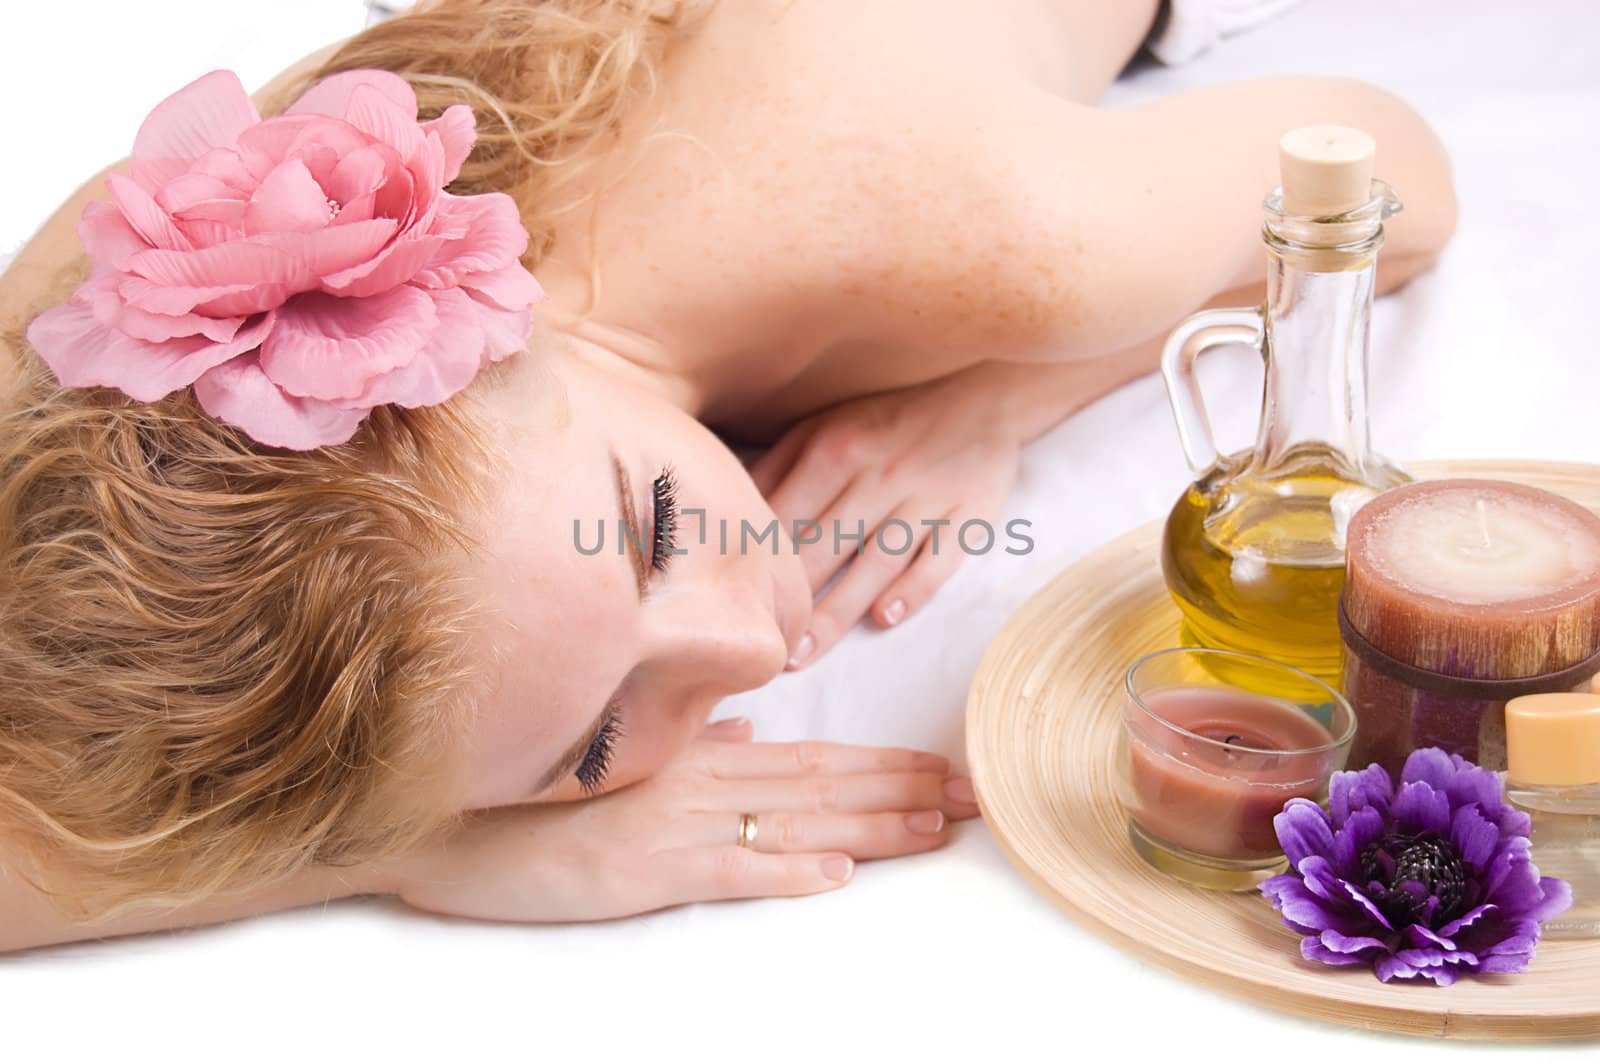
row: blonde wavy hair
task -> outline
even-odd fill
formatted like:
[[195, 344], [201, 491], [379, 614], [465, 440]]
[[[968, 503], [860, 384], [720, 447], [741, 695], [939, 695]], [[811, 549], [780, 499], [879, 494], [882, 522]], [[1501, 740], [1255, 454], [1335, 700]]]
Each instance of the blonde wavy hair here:
[[[349, 444], [301, 454], [267, 450], [203, 414], [187, 392], [140, 404], [105, 389], [61, 389], [16, 327], [0, 340], [21, 362], [0, 426], [0, 850], [66, 912], [81, 919], [266, 886], [309, 865], [369, 862], [403, 850], [451, 821], [450, 779], [458, 764], [474, 677], [464, 646], [475, 616], [449, 562], [473, 546], [467, 529], [490, 461], [462, 403], [422, 410], [378, 409]], [[690, 13], [684, 5], [622, 0], [442, 0], [368, 29], [269, 92], [263, 111], [281, 110], [315, 79], [340, 70], [377, 67], [399, 73], [415, 87], [425, 119], [458, 102], [475, 109], [480, 137], [452, 192], [505, 191], [516, 196], [531, 234], [530, 267], [548, 251], [559, 219], [593, 197], [592, 166], [617, 144], [625, 116], [653, 87], [659, 56]], [[60, 300], [85, 268], [53, 292]]]

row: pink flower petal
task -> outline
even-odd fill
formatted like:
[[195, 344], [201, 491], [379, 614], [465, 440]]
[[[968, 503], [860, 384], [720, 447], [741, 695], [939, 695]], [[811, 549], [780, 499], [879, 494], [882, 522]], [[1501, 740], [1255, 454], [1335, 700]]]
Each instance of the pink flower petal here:
[[[215, 149], [202, 156], [190, 165], [189, 173], [214, 178], [233, 191], [236, 198], [243, 199], [247, 198], [256, 181], [237, 149], [232, 147]], [[248, 138], [251, 130], [241, 134], [241, 139]]]
[[274, 233], [190, 252], [178, 252], [154, 249], [131, 256], [127, 269], [161, 286], [186, 287], [282, 284], [298, 290], [311, 287], [320, 276], [346, 269], [371, 257], [392, 237], [398, 225], [390, 219], [376, 219], [304, 233]]
[[259, 121], [259, 116], [237, 76], [231, 72], [218, 70], [203, 76], [159, 103], [140, 126], [131, 154], [135, 158], [194, 160], [211, 148], [233, 146], [241, 133]]
[[189, 160], [174, 158], [162, 158], [147, 157], [129, 159], [127, 166], [127, 173], [138, 185], [151, 195], [156, 195], [166, 184], [184, 174], [191, 164]]
[[245, 286], [236, 291], [223, 292], [197, 303], [193, 310], [197, 313], [218, 317], [237, 315], [251, 315], [259, 312], [279, 308], [294, 292], [287, 285], [261, 285]]
[[113, 172], [107, 179], [108, 187], [116, 205], [133, 229], [152, 247], [183, 251], [192, 250], [190, 242], [175, 226], [172, 219], [144, 189], [131, 179]]
[[429, 292], [438, 314], [438, 326], [422, 350], [405, 365], [372, 379], [359, 395], [340, 404], [352, 409], [395, 403], [408, 408], [434, 405], [443, 402], [467, 386], [482, 366], [485, 340], [476, 309], [467, 297], [457, 291]]
[[324, 186], [327, 195], [342, 205], [379, 190], [391, 165], [398, 168], [399, 160], [384, 145], [367, 145], [341, 158]]
[[190, 383], [206, 371], [258, 345], [272, 329], [272, 316], [267, 314], [226, 343], [214, 343], [200, 336], [154, 344], [101, 325], [85, 303], [76, 299], [36, 317], [28, 330], [28, 339], [65, 387], [115, 387], [137, 401], [152, 402]]
[[443, 148], [443, 185], [455, 181], [463, 164], [468, 157], [476, 139], [475, 119], [471, 108], [464, 105], [452, 105], [436, 118], [421, 125], [423, 131], [437, 134]]
[[235, 225], [204, 218], [186, 218], [178, 221], [178, 227], [195, 247], [215, 246], [242, 239], [244, 233]]
[[269, 378], [291, 395], [326, 400], [347, 399], [361, 394], [372, 378], [409, 363], [425, 345], [439, 324], [433, 301], [417, 288], [404, 286], [358, 300], [308, 292], [291, 300], [279, 312], [277, 326], [262, 346], [259, 364]]
[[248, 234], [309, 232], [327, 227], [332, 217], [328, 198], [307, 167], [298, 159], [290, 159], [276, 167], [269, 173], [251, 197], [243, 218], [244, 229]]
[[291, 115], [284, 114], [272, 117], [252, 127], [239, 136], [238, 157], [250, 176], [250, 187], [261, 181], [278, 164], [301, 153], [326, 149], [341, 157], [357, 150], [370, 142], [368, 136], [342, 120], [309, 114]]
[[535, 278], [518, 262], [499, 270], [472, 274], [462, 279], [461, 286], [502, 309], [514, 311], [524, 310], [531, 305], [541, 302], [546, 298], [546, 294]]
[[219, 318], [196, 314], [169, 315], [153, 313], [127, 303], [119, 292], [119, 276], [114, 271], [99, 271], [80, 287], [74, 298], [86, 300], [99, 324], [124, 333], [136, 339], [154, 343], [200, 336], [213, 342], [224, 343], [232, 340], [246, 320], [243, 316]]
[[503, 193], [489, 193], [466, 197], [442, 195], [433, 229], [461, 231], [463, 235], [450, 241], [441, 251], [436, 261], [418, 274], [418, 282], [429, 287], [446, 288], [457, 286], [466, 275], [497, 271], [518, 261], [528, 246], [528, 237], [515, 202]]
[[436, 254], [444, 242], [442, 238], [423, 235], [409, 234], [385, 247], [373, 259], [350, 268], [324, 277], [321, 286], [324, 291], [340, 296], [361, 297], [374, 295], [410, 281], [420, 268]]
[[90, 257], [97, 265], [121, 270], [133, 255], [148, 249], [150, 245], [130, 225], [115, 204], [103, 201], [96, 201], [86, 204], [77, 230], [79, 237]]
[[287, 395], [265, 375], [255, 357], [238, 358], [212, 368], [195, 382], [195, 394], [206, 413], [245, 432], [258, 443], [297, 450], [306, 450], [347, 442], [367, 415], [368, 409], [347, 410], [326, 402]]
[[312, 276], [319, 279], [350, 268], [367, 260], [378, 253], [398, 231], [398, 224], [391, 218], [375, 218], [370, 220], [335, 226], [309, 233], [293, 234], [262, 234], [253, 241], [290, 251]]
[[290, 114], [313, 113], [342, 119], [346, 116], [351, 95], [360, 87], [368, 87], [376, 90], [401, 109], [415, 116], [418, 102], [413, 91], [404, 79], [390, 72], [376, 69], [362, 69], [341, 72], [326, 77], [308, 89], [285, 113]]
[[[226, 297], [251, 292], [262, 287], [246, 283], [198, 287], [157, 285], [139, 276], [128, 273], [118, 273], [118, 294], [128, 304], [154, 314], [177, 315], [190, 313], [203, 304]], [[269, 309], [266, 305], [256, 310]]]
[[232, 187], [216, 176], [200, 173], [186, 172], [165, 185], [155, 195], [156, 202], [170, 214], [177, 215], [197, 204], [216, 199], [239, 199], [238, 195]]
[[264, 243], [237, 241], [228, 244], [184, 252], [161, 249], [148, 250], [133, 256], [128, 263], [128, 270], [160, 286], [189, 287], [197, 288], [267, 283], [290, 283], [305, 276], [308, 272], [292, 253]]
[[345, 117], [346, 121], [369, 136], [396, 149], [404, 160], [409, 161], [424, 147], [425, 139], [417, 124], [415, 99], [412, 95], [410, 106], [393, 98], [377, 87], [370, 85], [358, 85], [350, 92]]
[[485, 358], [491, 362], [499, 362], [510, 355], [525, 352], [532, 329], [532, 315], [529, 309], [514, 312], [506, 311], [474, 299], [473, 304], [477, 310], [477, 320], [485, 335]]

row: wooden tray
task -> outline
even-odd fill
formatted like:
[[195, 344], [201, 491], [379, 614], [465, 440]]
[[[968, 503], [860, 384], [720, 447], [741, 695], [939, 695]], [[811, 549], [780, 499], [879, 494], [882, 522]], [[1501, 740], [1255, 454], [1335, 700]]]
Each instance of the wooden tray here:
[[[1449, 987], [1382, 984], [1368, 970], [1330, 968], [1301, 960], [1297, 935], [1282, 926], [1270, 904], [1256, 893], [1224, 894], [1192, 888], [1157, 873], [1136, 856], [1128, 840], [1125, 813], [1115, 797], [1113, 771], [1124, 669], [1143, 652], [1178, 644], [1177, 613], [1165, 590], [1157, 561], [1161, 527], [1158, 521], [1118, 538], [1066, 570], [1025, 604], [997, 635], [981, 662], [967, 701], [967, 750], [982, 812], [1003, 851], [1037, 890], [1077, 922], [1119, 947], [1196, 982], [1269, 1007], [1355, 1027], [1459, 1038], [1559, 1039], [1600, 1036], [1600, 942], [1542, 942], [1528, 974], [1466, 980]], [[1550, 489], [1600, 511], [1600, 465], [1497, 461], [1416, 464], [1417, 476], [1480, 476], [1519, 481]]]

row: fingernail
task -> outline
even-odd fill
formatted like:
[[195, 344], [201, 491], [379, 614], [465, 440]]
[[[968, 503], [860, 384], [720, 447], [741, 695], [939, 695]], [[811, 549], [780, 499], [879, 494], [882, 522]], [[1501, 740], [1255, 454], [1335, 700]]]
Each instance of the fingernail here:
[[787, 663], [788, 669], [796, 669], [802, 666], [809, 658], [813, 652], [816, 644], [813, 636], [810, 632], [806, 632], [799, 641]]
[[821, 862], [820, 869], [825, 878], [837, 882], [844, 882], [849, 880], [853, 873], [854, 863], [849, 857], [827, 857]]
[[969, 804], [975, 804], [976, 800], [973, 784], [969, 777], [955, 777], [946, 781], [944, 788], [945, 795], [953, 801]]
[[751, 726], [751, 721], [747, 718], [742, 716], [721, 719], [712, 723], [709, 727], [714, 729], [731, 731], [738, 730], [743, 730]]
[[945, 824], [945, 818], [942, 812], [937, 810], [913, 812], [905, 816], [906, 827], [911, 833], [919, 835], [934, 835], [940, 832]]
[[950, 767], [948, 759], [940, 755], [923, 752], [915, 755], [912, 764], [912, 770], [917, 772], [946, 773]]
[[883, 620], [889, 627], [897, 624], [906, 616], [906, 603], [900, 599], [894, 599], [883, 611]]

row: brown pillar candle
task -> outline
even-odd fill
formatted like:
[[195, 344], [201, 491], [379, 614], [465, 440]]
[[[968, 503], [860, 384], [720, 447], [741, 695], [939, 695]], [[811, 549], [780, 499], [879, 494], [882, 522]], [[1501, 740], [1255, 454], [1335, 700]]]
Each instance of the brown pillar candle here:
[[1385, 492], [1359, 510], [1347, 532], [1347, 570], [1343, 604], [1346, 632], [1344, 686], [1359, 721], [1353, 761], [1358, 765], [1376, 761], [1395, 772], [1411, 749], [1436, 745], [1494, 768], [1504, 768], [1503, 705], [1506, 698], [1535, 689], [1569, 689], [1587, 682], [1587, 676], [1570, 673], [1600, 653], [1600, 516], [1558, 495], [1514, 483], [1464, 479], [1419, 482]]

